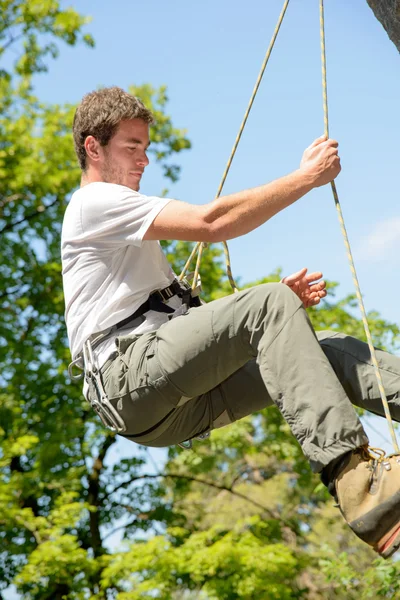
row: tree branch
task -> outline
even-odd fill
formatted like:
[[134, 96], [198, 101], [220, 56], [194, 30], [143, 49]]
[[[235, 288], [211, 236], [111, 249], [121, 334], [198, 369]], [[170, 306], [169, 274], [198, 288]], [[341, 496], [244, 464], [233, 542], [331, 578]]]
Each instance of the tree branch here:
[[130, 522], [125, 524], [117, 527], [107, 534], [103, 539], [103, 544], [105, 541], [105, 540], [113, 535], [117, 532], [130, 526], [131, 525], [132, 525], [138, 520], [135, 518]]
[[1, 48], [2, 52], [3, 52], [16, 41], [17, 41], [23, 37], [23, 36], [24, 35], [20, 34], [13, 37], [12, 35], [8, 40]]
[[25, 221], [29, 221], [42, 214], [47, 210], [56, 204], [59, 200], [58, 196], [53, 202], [46, 206], [42, 206], [35, 211], [27, 215], [23, 218], [17, 221], [8, 224], [3, 227], [0, 231], [0, 235], [7, 231], [11, 230], [18, 225], [25, 222]]
[[0, 299], [1, 299], [14, 293], [15, 292], [19, 291], [21, 289], [21, 285], [19, 285], [15, 287], [4, 291], [4, 292], [0, 294]]
[[[136, 523], [140, 523], [140, 520], [136, 517], [135, 517], [129, 522], [119, 526], [112, 530], [103, 538], [103, 542], [108, 538], [115, 534], [117, 532], [123, 529], [125, 529], [135, 524]], [[156, 529], [155, 532], [157, 534], [159, 533]], [[120, 505], [126, 508], [128, 508], [126, 506], [122, 505]], [[153, 524], [152, 527], [154, 528]], [[131, 511], [132, 513], [132, 508]]]
[[100, 490], [100, 476], [106, 454], [111, 445], [116, 442], [116, 438], [108, 434], [101, 448], [97, 458], [94, 461], [92, 470], [89, 476], [88, 499], [88, 503], [96, 509], [93, 511], [89, 511], [89, 520], [92, 546], [95, 558], [104, 553], [104, 549], [102, 545], [102, 541], [100, 533], [100, 521], [98, 509], [100, 504], [99, 500]]
[[0, 201], [0, 208], [4, 208], [6, 205], [7, 204], [14, 201], [22, 199], [24, 197], [20, 194], [13, 194], [10, 196], [5, 197], [1, 200]]
[[252, 504], [256, 507], [260, 509], [271, 518], [282, 521], [283, 522], [280, 516], [258, 502], [241, 493], [234, 490], [229, 486], [222, 485], [192, 476], [172, 473], [162, 474], [145, 474], [131, 478], [132, 479], [119, 485], [110, 493], [113, 493], [136, 481], [144, 479], [155, 479], [160, 477], [176, 479], [182, 479], [205, 485], [221, 491], [225, 491]]
[[24, 519], [17, 515], [15, 519], [15, 520], [31, 533], [33, 536], [37, 545], [39, 546], [42, 542], [42, 540], [39, 533], [34, 529], [32, 525], [24, 520]]

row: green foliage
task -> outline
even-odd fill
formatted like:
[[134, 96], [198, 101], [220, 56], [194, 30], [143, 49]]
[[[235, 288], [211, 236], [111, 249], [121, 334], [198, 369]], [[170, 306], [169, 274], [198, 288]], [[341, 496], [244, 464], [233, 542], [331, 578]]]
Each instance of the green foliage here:
[[[149, 151], [161, 165], [163, 169], [163, 173], [166, 178], [173, 182], [178, 180], [180, 172], [180, 165], [175, 165], [167, 164], [166, 159], [172, 155], [186, 149], [190, 149], [191, 145], [190, 141], [186, 136], [186, 130], [182, 129], [178, 129], [173, 126], [170, 118], [165, 112], [166, 106], [168, 102], [167, 87], [163, 85], [157, 90], [148, 84], [140, 86], [131, 86], [129, 91], [140, 98], [147, 108], [151, 110], [155, 118], [156, 126], [150, 131], [150, 139], [152, 144]], [[166, 189], [163, 194], [167, 193]]]
[[[336, 294], [337, 282], [328, 282], [328, 289], [330, 293], [327, 299], [324, 300], [320, 308], [309, 312], [311, 321], [316, 330], [335, 330], [356, 337], [361, 340], [366, 341], [365, 329], [361, 319], [354, 315], [359, 313], [359, 306], [355, 294], [349, 295], [336, 303], [333, 300]], [[393, 352], [398, 348], [399, 333], [400, 333], [399, 327], [393, 323], [389, 323], [381, 317], [377, 311], [370, 311], [367, 315], [368, 322], [371, 332], [372, 338], [374, 345]]]
[[19, 51], [15, 60], [8, 69], [2, 69], [2, 77], [10, 76], [12, 70], [20, 76], [30, 76], [35, 73], [49, 70], [45, 61], [47, 57], [56, 58], [58, 54], [58, 48], [54, 40], [61, 40], [72, 46], [80, 41], [89, 46], [94, 46], [94, 40], [90, 35], [81, 31], [90, 19], [81, 15], [71, 8], [62, 9], [58, 0], [30, 0], [26, 2], [19, 0], [0, 0], [0, 12], [1, 16], [0, 29], [0, 60], [7, 59], [9, 50], [17, 46]]
[[[31, 75], [46, 68], [45, 59], [56, 54], [54, 40], [61, 39], [72, 45], [81, 40], [91, 45], [91, 38], [82, 34], [81, 29], [87, 20], [71, 9], [61, 10], [57, 1], [3, 2], [0, 38], [3, 59], [8, 46], [19, 43], [20, 59], [0, 80], [0, 230], [2, 238], [0, 268], [0, 363], [1, 369], [0, 426], [0, 591], [13, 581], [26, 598], [86, 598], [88, 593], [96, 593], [99, 565], [97, 561], [105, 551], [100, 530], [126, 514], [129, 505], [143, 508], [141, 517], [127, 527], [128, 532], [151, 527], [153, 510], [159, 520], [168, 512], [160, 498], [159, 486], [151, 485], [109, 493], [108, 488], [140, 472], [146, 460], [146, 450], [141, 450], [127, 463], [105, 466], [104, 461], [116, 438], [101, 427], [82, 397], [80, 386], [72, 385], [65, 371], [70, 359], [63, 316], [64, 308], [59, 251], [62, 216], [71, 193], [79, 184], [80, 173], [73, 150], [71, 129], [74, 107], [43, 104], [33, 93]], [[154, 105], [163, 117], [162, 123], [154, 125], [152, 136], [156, 157], [171, 180], [178, 171], [172, 160], [176, 152], [190, 146], [182, 131], [173, 127], [166, 111], [166, 92], [144, 86], [149, 106]]]
[[239, 521], [229, 530], [223, 530], [218, 525], [201, 532], [178, 531], [178, 537], [185, 540], [177, 546], [168, 541], [170, 534], [176, 539], [177, 534], [175, 530], [167, 531], [166, 536], [155, 537], [145, 544], [134, 544], [127, 552], [108, 557], [108, 565], [103, 572], [102, 585], [107, 590], [118, 575], [125, 591], [117, 595], [119, 599], [139, 600], [154, 597], [154, 593], [157, 589], [157, 597], [167, 600], [173, 591], [182, 590], [202, 590], [205, 598], [227, 600], [256, 600], [261, 597], [283, 600], [304, 597], [302, 591], [293, 584], [293, 580], [304, 565], [302, 560], [297, 557], [295, 552], [283, 544], [269, 544], [267, 536], [264, 540], [260, 534], [263, 524], [257, 531], [254, 525], [260, 521], [252, 519], [243, 522]]
[[[348, 600], [370, 600], [380, 598], [394, 599], [400, 597], [400, 585], [399, 580], [400, 568], [397, 562], [388, 563], [380, 558], [371, 560], [369, 565], [366, 565], [361, 573], [359, 566], [346, 551], [339, 554], [334, 553], [331, 548], [323, 547], [321, 551], [321, 555], [318, 561], [318, 566], [328, 582], [332, 583], [336, 593], [341, 589], [348, 589]], [[336, 595], [331, 598], [343, 597], [339, 595]]]

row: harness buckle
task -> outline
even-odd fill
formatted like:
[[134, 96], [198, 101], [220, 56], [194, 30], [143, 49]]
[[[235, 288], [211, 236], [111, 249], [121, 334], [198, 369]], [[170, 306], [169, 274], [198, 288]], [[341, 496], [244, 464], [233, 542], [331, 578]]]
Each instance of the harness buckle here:
[[174, 296], [175, 294], [171, 289], [170, 287], [166, 287], [168, 288], [161, 289], [157, 291], [159, 293], [158, 294], [163, 302], [167, 302], [170, 298]]
[[[84, 342], [82, 352], [77, 359], [70, 363], [68, 370], [71, 380], [78, 381], [84, 378], [89, 388], [88, 401], [92, 408], [99, 416], [103, 424], [113, 432], [122, 433], [127, 430], [126, 424], [118, 412], [111, 403], [105, 391], [101, 375], [93, 349], [98, 343], [124, 322], [132, 318], [131, 317], [106, 330], [92, 335]], [[166, 312], [171, 312], [172, 318], [184, 313], [192, 306], [198, 306], [202, 303], [199, 297], [200, 289], [200, 284], [193, 290], [188, 280], [192, 274], [188, 274], [187, 279], [175, 280], [166, 288], [152, 292], [149, 299], [154, 298], [159, 302], [165, 304], [173, 296], [178, 295], [182, 300], [182, 306], [175, 310], [168, 306], [157, 308]], [[191, 440], [182, 443], [182, 447], [191, 448]], [[82, 369], [82, 373], [74, 374], [73, 368]], [[206, 434], [197, 438], [202, 439], [208, 437]]]

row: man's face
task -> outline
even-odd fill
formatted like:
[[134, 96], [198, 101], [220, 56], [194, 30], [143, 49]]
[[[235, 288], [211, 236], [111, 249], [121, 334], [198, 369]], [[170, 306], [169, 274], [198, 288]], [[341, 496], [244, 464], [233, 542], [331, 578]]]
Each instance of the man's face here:
[[150, 144], [149, 137], [149, 125], [139, 118], [131, 120], [123, 121], [119, 124], [116, 132], [107, 145], [101, 148], [99, 167], [103, 181], [109, 183], [113, 183], [126, 186], [136, 191], [140, 189], [140, 181], [144, 171], [149, 162], [146, 152]]

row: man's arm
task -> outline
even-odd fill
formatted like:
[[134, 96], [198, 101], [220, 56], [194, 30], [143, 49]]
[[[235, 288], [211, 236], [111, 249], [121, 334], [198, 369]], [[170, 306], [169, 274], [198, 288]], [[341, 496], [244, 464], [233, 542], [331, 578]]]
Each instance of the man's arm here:
[[340, 171], [340, 160], [338, 156], [337, 142], [320, 137], [304, 152], [299, 169], [290, 174], [268, 184], [219, 198], [205, 205], [193, 205], [178, 201], [170, 201], [158, 215], [144, 236], [144, 240], [153, 240], [170, 239], [190, 241], [218, 242], [244, 235], [264, 223], [276, 214], [299, 199], [312, 189], [332, 181]]

